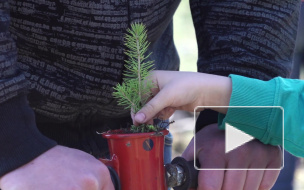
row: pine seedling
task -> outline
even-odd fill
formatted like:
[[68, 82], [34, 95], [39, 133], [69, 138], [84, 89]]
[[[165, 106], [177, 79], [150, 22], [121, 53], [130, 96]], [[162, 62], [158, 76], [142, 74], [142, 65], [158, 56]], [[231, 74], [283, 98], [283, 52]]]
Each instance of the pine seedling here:
[[[143, 106], [146, 102], [148, 97], [150, 97], [151, 93], [151, 88], [153, 88], [153, 81], [149, 78], [153, 69], [153, 61], [147, 60], [152, 53], [147, 53], [148, 48], [150, 44], [147, 40], [147, 31], [144, 25], [139, 23], [135, 23], [131, 24], [131, 28], [127, 29], [127, 33], [125, 37], [125, 45], [128, 49], [124, 52], [128, 56], [128, 60], [125, 60], [126, 64], [125, 63], [126, 70], [124, 73], [123, 83], [115, 85], [113, 96], [118, 99], [118, 104], [123, 106], [127, 109], [131, 109], [134, 114], [138, 112]], [[130, 131], [137, 132], [141, 132], [156, 131], [153, 125], [142, 125], [140, 126], [132, 126]]]

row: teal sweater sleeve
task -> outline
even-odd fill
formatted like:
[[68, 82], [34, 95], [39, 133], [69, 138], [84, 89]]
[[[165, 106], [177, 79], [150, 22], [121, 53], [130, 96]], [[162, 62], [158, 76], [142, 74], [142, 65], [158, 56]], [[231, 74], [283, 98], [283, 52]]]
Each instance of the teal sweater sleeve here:
[[[225, 122], [253, 136], [266, 144], [277, 145], [281, 145], [284, 143], [285, 150], [299, 157], [304, 157], [304, 81], [293, 79], [286, 79], [279, 77], [277, 77], [269, 81], [264, 81], [256, 79], [248, 78], [236, 75], [230, 75], [232, 82], [232, 93], [229, 106], [250, 106], [248, 107], [235, 108], [231, 107], [229, 108], [226, 115], [222, 114], [219, 114], [219, 127], [224, 130]], [[251, 106], [278, 106], [276, 107], [266, 107], [260, 108]], [[282, 138], [284, 130], [284, 141]]]

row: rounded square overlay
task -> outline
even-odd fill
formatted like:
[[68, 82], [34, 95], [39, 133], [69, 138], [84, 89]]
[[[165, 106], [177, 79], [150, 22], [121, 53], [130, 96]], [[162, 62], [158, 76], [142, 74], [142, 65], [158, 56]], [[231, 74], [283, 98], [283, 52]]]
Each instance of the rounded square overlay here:
[[[246, 125], [250, 126], [254, 126], [254, 123], [266, 115], [267, 118], [267, 114], [258, 114], [261, 113], [267, 113], [271, 114], [275, 112], [280, 115], [278, 116], [282, 122], [278, 121], [281, 123], [281, 126], [274, 126], [281, 128], [278, 130], [282, 130], [282, 138], [277, 138], [281, 141], [278, 143], [283, 145], [281, 147], [282, 149], [282, 165], [278, 168], [266, 168], [258, 163], [256, 163], [254, 167], [247, 168], [241, 166], [245, 164], [239, 163], [231, 167], [227, 166], [223, 167], [217, 165], [224, 165], [222, 164], [216, 164], [216, 159], [218, 163], [218, 158], [216, 158], [217, 155], [207, 155], [209, 153], [206, 153], [206, 156], [211, 156], [215, 157], [210, 159], [215, 159], [214, 164], [212, 163], [204, 164], [197, 163], [198, 159], [194, 159], [194, 167], [198, 170], [279, 170], [283, 169], [284, 165], [284, 109], [280, 106], [197, 106], [194, 110], [194, 122], [195, 124], [200, 110], [206, 109], [217, 108], [215, 109], [224, 108], [229, 108], [227, 113], [232, 114], [236, 114], [238, 118], [241, 118], [246, 121]], [[243, 145], [252, 141], [246, 142], [243, 144], [241, 143], [233, 149], [227, 152], [227, 143], [234, 143], [241, 137], [236, 133], [226, 133], [229, 129], [224, 131], [223, 132], [223, 137], [226, 139], [222, 141], [226, 144], [220, 146], [219, 152], [223, 151], [224, 158], [221, 159], [225, 160], [226, 155], [227, 157], [233, 154], [237, 154], [238, 149], [241, 149]], [[197, 148], [197, 140], [199, 137], [195, 133], [194, 135], [194, 158], [196, 158]], [[230, 123], [223, 123], [222, 126], [232, 126], [238, 129], [238, 122], [234, 122]], [[260, 127], [252, 127], [247, 130], [263, 130], [263, 127], [259, 128]], [[204, 150], [200, 150], [200, 156], [204, 157]], [[240, 133], [245, 133], [245, 135], [249, 135], [244, 132], [240, 131]], [[238, 162], [242, 161], [242, 159], [238, 159]], [[236, 134], [235, 137], [230, 134]], [[256, 139], [253, 140], [257, 141]], [[246, 162], [246, 160], [243, 161]]]

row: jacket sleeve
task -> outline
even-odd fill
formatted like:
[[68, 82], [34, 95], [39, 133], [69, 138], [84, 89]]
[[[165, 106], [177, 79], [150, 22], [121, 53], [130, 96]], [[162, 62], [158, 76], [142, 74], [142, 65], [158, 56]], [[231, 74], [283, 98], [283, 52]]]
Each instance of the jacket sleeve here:
[[0, 177], [9, 172], [27, 163], [57, 144], [55, 142], [43, 136], [36, 127], [34, 113], [27, 101], [26, 95], [29, 85], [24, 76], [17, 68], [16, 62], [17, 56], [16, 46], [9, 33], [10, 16], [9, 11], [9, 0], [0, 0]]
[[[293, 79], [286, 79], [279, 77], [277, 77], [269, 81], [265, 81], [234, 75], [230, 75], [232, 82], [232, 93], [229, 106], [245, 106], [247, 107], [229, 108], [226, 115], [219, 114], [219, 125], [221, 129], [225, 129], [225, 122], [255, 137], [265, 144], [278, 145], [284, 145], [285, 150], [299, 157], [304, 157], [304, 85], [304, 81]], [[253, 106], [268, 106], [266, 107], [251, 107]]]
[[287, 0], [281, 1], [265, 0], [261, 1], [251, 0], [244, 1], [218, 0], [219, 1], [207, 0], [203, 1], [197, 0], [191, 0], [191, 7], [192, 15], [195, 28], [198, 45], [198, 71], [201, 72], [227, 76], [230, 74], [236, 74], [252, 78], [257, 78], [263, 80], [268, 80], [278, 76], [286, 78], [290, 75], [292, 64], [292, 58], [295, 45], [298, 23], [300, 7], [300, 0]]
[[[289, 0], [281, 1], [265, 0], [261, 1], [251, 0], [244, 1], [218, 0], [217, 1], [211, 0], [191, 0], [190, 3], [193, 21], [195, 28], [198, 47], [198, 59], [197, 63], [198, 71], [200, 72], [226, 76], [230, 74], [235, 74], [263, 80], [269, 80], [277, 76], [287, 77], [290, 75], [292, 66], [292, 56], [295, 45], [299, 12], [300, 0]], [[202, 111], [199, 116], [196, 128], [197, 131], [206, 124], [216, 123], [217, 119], [217, 112], [208, 111]], [[208, 123], [202, 124], [203, 118], [210, 118]]]

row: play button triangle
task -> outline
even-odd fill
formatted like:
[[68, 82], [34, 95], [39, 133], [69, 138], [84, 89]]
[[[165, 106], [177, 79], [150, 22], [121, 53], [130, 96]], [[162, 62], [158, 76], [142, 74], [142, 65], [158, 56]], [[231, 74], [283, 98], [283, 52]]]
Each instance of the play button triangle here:
[[255, 138], [251, 136], [238, 129], [237, 129], [231, 125], [227, 123], [225, 123], [225, 153], [227, 153], [236, 148], [254, 139]]

